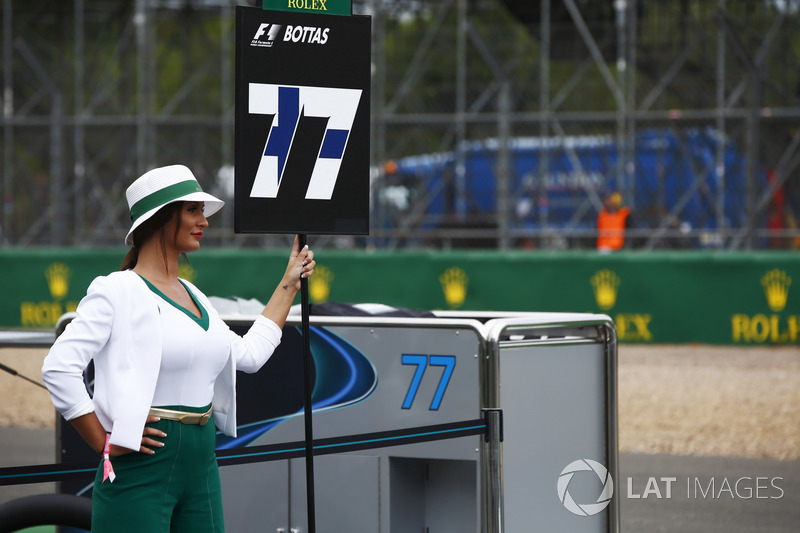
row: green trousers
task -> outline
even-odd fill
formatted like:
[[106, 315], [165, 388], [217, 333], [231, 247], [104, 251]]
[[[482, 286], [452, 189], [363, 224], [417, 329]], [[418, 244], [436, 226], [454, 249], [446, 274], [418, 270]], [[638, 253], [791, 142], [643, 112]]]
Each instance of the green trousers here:
[[[220, 478], [215, 452], [215, 427], [212, 419], [204, 426], [183, 424], [177, 421], [162, 420], [150, 425], [166, 433], [163, 447], [155, 449], [155, 454], [132, 453], [110, 458], [117, 477], [113, 483], [103, 480], [102, 460], [96, 476], [92, 496], [92, 533], [224, 533], [224, 526]], [[163, 406], [170, 409], [201, 413], [207, 411], [209, 407]]]

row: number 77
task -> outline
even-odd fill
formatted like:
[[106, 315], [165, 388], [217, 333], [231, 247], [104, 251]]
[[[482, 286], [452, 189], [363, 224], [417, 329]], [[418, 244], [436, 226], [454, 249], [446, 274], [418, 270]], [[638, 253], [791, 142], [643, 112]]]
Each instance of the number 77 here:
[[410, 409], [414, 401], [427, 366], [443, 366], [444, 370], [429, 408], [431, 410], [438, 410], [440, 406], [452, 375], [456, 364], [456, 356], [403, 354], [401, 360], [403, 365], [415, 365], [417, 366], [402, 405], [402, 409]]

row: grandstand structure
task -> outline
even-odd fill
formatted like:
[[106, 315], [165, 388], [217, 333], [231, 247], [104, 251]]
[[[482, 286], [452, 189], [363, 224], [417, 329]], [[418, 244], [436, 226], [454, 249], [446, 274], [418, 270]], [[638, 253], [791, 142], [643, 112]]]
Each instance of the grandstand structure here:
[[[367, 238], [324, 238], [330, 247], [425, 248], [569, 248], [594, 246], [595, 219], [605, 193], [618, 190], [635, 215], [629, 241], [634, 248], [711, 248], [734, 250], [799, 247], [800, 239], [800, 0], [353, 0], [353, 13], [372, 16], [373, 34], [371, 232]], [[17, 0], [2, 0], [2, 73], [0, 242], [5, 246], [119, 246], [129, 224], [124, 188], [141, 173], [157, 165], [181, 163], [191, 166], [206, 189], [231, 201], [234, 148], [235, 6], [259, 6], [261, 0], [73, 0], [47, 3], [46, 8]], [[281, 236], [234, 235], [232, 208], [216, 214], [206, 238], [224, 246], [269, 245]], [[602, 146], [602, 152], [582, 153], [576, 146]], [[539, 147], [537, 152], [519, 152], [524, 147]]]

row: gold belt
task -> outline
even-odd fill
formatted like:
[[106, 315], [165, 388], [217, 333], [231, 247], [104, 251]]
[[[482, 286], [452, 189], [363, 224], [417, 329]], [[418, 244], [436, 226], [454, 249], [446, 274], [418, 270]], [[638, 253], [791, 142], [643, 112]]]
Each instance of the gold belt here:
[[179, 421], [184, 424], [198, 425], [202, 426], [206, 425], [212, 414], [212, 406], [204, 413], [194, 413], [183, 411], [151, 407], [148, 415], [158, 417], [162, 419]]

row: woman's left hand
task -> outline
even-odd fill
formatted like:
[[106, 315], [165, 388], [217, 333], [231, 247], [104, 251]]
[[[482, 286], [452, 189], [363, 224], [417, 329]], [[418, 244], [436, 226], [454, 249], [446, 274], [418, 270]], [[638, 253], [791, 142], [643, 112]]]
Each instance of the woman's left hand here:
[[292, 285], [298, 292], [301, 287], [301, 278], [307, 278], [313, 275], [316, 263], [314, 260], [314, 252], [305, 245], [301, 250], [300, 245], [300, 239], [298, 234], [295, 238], [284, 280]]
[[262, 312], [263, 316], [273, 321], [279, 328], [283, 328], [293, 302], [297, 294], [301, 289], [301, 279], [313, 276], [315, 265], [314, 254], [307, 245], [301, 248], [299, 234], [294, 241], [287, 268], [278, 286]]

